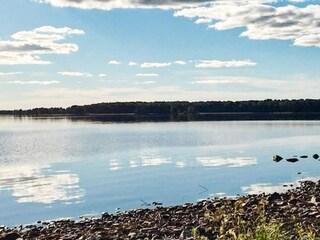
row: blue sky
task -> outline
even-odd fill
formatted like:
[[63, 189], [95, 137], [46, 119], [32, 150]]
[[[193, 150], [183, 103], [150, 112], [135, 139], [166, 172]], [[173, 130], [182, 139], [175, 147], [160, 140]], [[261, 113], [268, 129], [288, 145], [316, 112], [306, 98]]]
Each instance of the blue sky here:
[[8, 109], [61, 106], [65, 107], [70, 105], [120, 101], [225, 100], [318, 98], [320, 86], [320, 0], [298, 1], [238, 0], [194, 1], [170, 0], [165, 1], [151, 0], [113, 0], [109, 1], [87, 0], [78, 1], [66, 0], [3, 0], [0, 9], [0, 109]]

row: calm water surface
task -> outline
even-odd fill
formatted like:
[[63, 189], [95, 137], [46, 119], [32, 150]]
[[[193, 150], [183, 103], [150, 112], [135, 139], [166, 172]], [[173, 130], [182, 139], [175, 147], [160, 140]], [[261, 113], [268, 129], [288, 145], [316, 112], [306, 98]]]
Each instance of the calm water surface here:
[[[320, 162], [311, 157], [315, 153], [320, 154], [320, 121], [214, 122], [150, 123], [133, 123], [123, 124], [76, 121], [66, 119], [43, 119], [0, 117], [0, 224], [14, 225], [64, 217], [77, 217], [88, 214], [96, 215], [106, 211], [114, 213], [116, 209], [125, 210], [141, 207], [146, 207], [144, 203], [162, 202], [165, 206], [169, 206], [216, 196], [234, 196], [238, 194], [281, 191], [284, 184], [296, 186], [301, 179], [320, 179]], [[293, 156], [308, 155], [309, 157], [293, 164], [285, 161], [276, 163], [271, 160], [274, 153], [288, 158]]]

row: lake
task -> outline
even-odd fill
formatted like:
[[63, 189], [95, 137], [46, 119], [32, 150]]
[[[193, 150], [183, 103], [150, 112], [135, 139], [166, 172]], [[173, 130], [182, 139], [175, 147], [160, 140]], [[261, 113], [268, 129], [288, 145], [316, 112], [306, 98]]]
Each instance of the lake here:
[[[161, 202], [165, 207], [220, 196], [233, 196], [253, 193], [282, 191], [298, 184], [299, 180], [306, 179], [317, 180], [320, 176], [320, 162], [311, 156], [316, 153], [320, 154], [320, 121], [240, 121], [194, 122], [138, 123], [116, 123], [81, 121], [75, 121], [65, 118], [55, 119], [0, 117], [0, 224], [11, 225], [34, 223], [38, 220], [47, 220], [65, 217], [94, 216], [106, 211], [110, 213], [148, 206], [153, 202]], [[284, 160], [278, 163], [271, 161], [274, 154], [287, 158], [304, 155], [309, 156], [296, 163], [290, 163]]]

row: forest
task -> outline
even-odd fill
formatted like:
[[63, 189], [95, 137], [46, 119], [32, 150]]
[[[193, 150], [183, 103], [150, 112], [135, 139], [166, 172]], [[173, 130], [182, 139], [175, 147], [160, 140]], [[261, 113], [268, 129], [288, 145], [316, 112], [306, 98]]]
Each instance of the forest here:
[[179, 121], [192, 120], [275, 120], [297, 119], [306, 120], [320, 119], [320, 100], [316, 99], [282, 100], [276, 100], [269, 99], [265, 100], [233, 101], [217, 101], [195, 102], [180, 101], [170, 102], [120, 102], [100, 103], [80, 106], [76, 105], [65, 108], [37, 108], [25, 110], [19, 109], [10, 111], [6, 110], [0, 111], [1, 115], [28, 116], [45, 116], [47, 117], [54, 116], [87, 117], [98, 118], [106, 118], [112, 120], [119, 121], [147, 119], [154, 120], [175, 120]]

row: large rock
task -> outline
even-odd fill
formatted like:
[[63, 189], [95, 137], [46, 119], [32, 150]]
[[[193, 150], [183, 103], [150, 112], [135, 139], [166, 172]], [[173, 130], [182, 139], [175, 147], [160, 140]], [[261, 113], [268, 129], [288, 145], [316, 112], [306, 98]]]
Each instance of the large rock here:
[[318, 154], [314, 154], [313, 157], [315, 159], [319, 159], [319, 155]]
[[273, 157], [273, 161], [278, 162], [280, 162], [283, 158], [282, 157], [278, 155], [274, 155]]

